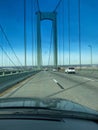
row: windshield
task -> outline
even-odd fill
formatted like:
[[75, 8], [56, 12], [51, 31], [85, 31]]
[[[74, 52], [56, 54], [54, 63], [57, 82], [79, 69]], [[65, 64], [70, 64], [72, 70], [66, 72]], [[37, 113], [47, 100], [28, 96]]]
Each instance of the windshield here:
[[[58, 101], [62, 100], [69, 101], [82, 105], [95, 111], [98, 111], [98, 48], [98, 0], [0, 0], [0, 103], [2, 103], [3, 99], [7, 99], [11, 98], [15, 102], [21, 98], [23, 99], [28, 98], [32, 99], [39, 98], [45, 100], [48, 104], [49, 100], [47, 99], [54, 99]], [[68, 68], [76, 71], [69, 71], [65, 69], [69, 69]], [[56, 105], [53, 101], [51, 107]], [[60, 110], [63, 108], [59, 107], [57, 108]], [[8, 103], [10, 105], [10, 99]], [[69, 110], [73, 110], [73, 108]]]
[[74, 70], [74, 68], [70, 68], [68, 69]]

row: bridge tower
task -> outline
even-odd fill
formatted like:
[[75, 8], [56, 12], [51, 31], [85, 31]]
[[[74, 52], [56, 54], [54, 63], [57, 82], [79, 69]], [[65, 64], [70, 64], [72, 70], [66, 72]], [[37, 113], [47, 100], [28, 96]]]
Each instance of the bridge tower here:
[[40, 21], [45, 20], [51, 20], [52, 21], [53, 29], [53, 49], [54, 55], [53, 53], [54, 57], [53, 55], [54, 59], [54, 66], [57, 67], [57, 16], [56, 18], [57, 14], [56, 12], [38, 12], [36, 13], [37, 17], [37, 62], [38, 68], [40, 68], [42, 64], [42, 56], [41, 41], [41, 32]]

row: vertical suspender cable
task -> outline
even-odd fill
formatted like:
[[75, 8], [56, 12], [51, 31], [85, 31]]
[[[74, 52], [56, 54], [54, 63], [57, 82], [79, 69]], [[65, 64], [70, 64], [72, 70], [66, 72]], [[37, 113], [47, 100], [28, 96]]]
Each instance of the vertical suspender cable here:
[[[62, 65], [62, 60], [61, 60], [61, 50], [62, 48], [61, 48], [61, 36], [60, 33], [61, 33], [61, 26], [62, 26], [61, 24], [59, 25], [59, 62], [60, 62], [60, 66]], [[59, 23], [63, 22], [61, 21], [61, 15], [59, 14]], [[61, 10], [60, 10], [61, 11]], [[60, 13], [61, 13], [61, 12]]]
[[79, 59], [80, 69], [81, 71], [81, 33], [80, 20], [80, 0], [78, 0], [78, 19], [79, 31]]
[[32, 0], [31, 1], [31, 31], [32, 35], [31, 33], [32, 37], [32, 68], [34, 65], [34, 51], [33, 53], [34, 49], [34, 36], [35, 38], [34, 33], [34, 22], [35, 18], [34, 20], [34, 14], [36, 10], [35, 3], [36, 5], [36, 0], [33, 0], [33, 3]]
[[27, 66], [27, 62], [26, 51], [26, 0], [24, 0], [24, 55], [25, 55], [24, 59], [25, 67]]
[[59, 57], [59, 66], [61, 66], [61, 60], [60, 53], [61, 55], [60, 50], [60, 46], [61, 48], [60, 42], [61, 38], [60, 35], [61, 31], [60, 33], [61, 29], [60, 31], [61, 26], [60, 28], [61, 24], [60, 25], [61, 20], [61, 17], [60, 16], [62, 15], [58, 14], [58, 25], [59, 23], [58, 29], [59, 27], [58, 32], [58, 45]]
[[[34, 43], [35, 47], [34, 47], [36, 51], [35, 54], [35, 61], [34, 59], [35, 63], [35, 67], [37, 64], [37, 33], [34, 33], [35, 34], [34, 37], [35, 38], [34, 41], [35, 45]], [[34, 32], [36, 32], [37, 28], [36, 30], [36, 24], [37, 22], [35, 18], [37, 16], [34, 16], [34, 21], [35, 19], [34, 26]]]
[[31, 1], [31, 30], [32, 42], [32, 68], [34, 64], [33, 57], [33, 46], [34, 42], [33, 37], [33, 23], [34, 15], [33, 11], [34, 9], [34, 5], [32, 1], [32, 0]]
[[[1, 65], [3, 68], [3, 51], [1, 47]], [[0, 30], [1, 35], [0, 33], [1, 39], [1, 44], [2, 42], [2, 37], [3, 39], [2, 32]]]
[[70, 0], [68, 0], [68, 38], [69, 50], [69, 66], [70, 64]]
[[[33, 4], [33, 8], [34, 6], [33, 11], [34, 15], [33, 20], [33, 35], [34, 37], [33, 38], [34, 42], [33, 40], [34, 45], [35, 46], [33, 46], [36, 51], [36, 43], [37, 45], [36, 37], [36, 33], [35, 32], [36, 28], [35, 30], [36, 24], [36, 20], [35, 22], [36, 18], [35, 20], [35, 14], [37, 7], [37, 1], [35, 0]], [[37, 59], [36, 61], [37, 57], [35, 52], [35, 55], [33, 52], [34, 56], [33, 59], [34, 57], [34, 64], [36, 67], [37, 63]]]
[[63, 18], [63, 67], [64, 65], [64, 33], [65, 35], [64, 30], [65, 32], [64, 27], [65, 27], [64, 24], [64, 0], [63, 0], [62, 4], [63, 2], [63, 16], [62, 14]]
[[38, 11], [40, 12], [39, 1], [37, 0]]
[[[62, 1], [62, 0], [59, 0], [54, 10], [53, 10], [53, 12], [56, 12], [57, 9], [58, 9]], [[59, 52], [59, 55], [60, 55], [60, 52]], [[58, 64], [61, 65], [61, 64]], [[60, 40], [60, 39], [59, 40]], [[60, 50], [60, 49], [59, 50]], [[59, 57], [60, 57], [60, 56]], [[60, 59], [59, 59], [60, 60]], [[60, 63], [61, 63], [61, 62]]]
[[[51, 53], [52, 44], [52, 40], [53, 36], [52, 38], [53, 30], [53, 24], [51, 28], [50, 41], [50, 45], [49, 52], [48, 65], [49, 66], [50, 59]], [[50, 65], [51, 65], [51, 64], [50, 63]]]
[[3, 57], [4, 57], [2, 48], [1, 47], [2, 53], [2, 68], [3, 66]]

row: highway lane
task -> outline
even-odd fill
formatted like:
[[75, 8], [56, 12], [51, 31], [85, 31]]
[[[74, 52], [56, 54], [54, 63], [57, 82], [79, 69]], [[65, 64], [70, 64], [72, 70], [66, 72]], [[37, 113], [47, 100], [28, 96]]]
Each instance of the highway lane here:
[[9, 92], [5, 94], [1, 97], [39, 97], [43, 98], [52, 93], [53, 92], [57, 92], [61, 90], [53, 81], [53, 79], [51, 79], [51, 74], [45, 71], [46, 72], [41, 71], [43, 72], [38, 73], [34, 76], [33, 76], [27, 80], [23, 82], [18, 84], [19, 85], [15, 85], [18, 87], [14, 87], [16, 88], [10, 91], [7, 91]]
[[1, 98], [8, 97], [33, 97], [50, 98], [62, 98], [71, 100], [89, 107], [94, 109], [97, 110], [98, 110], [98, 100], [97, 102], [98, 96], [98, 80], [93, 78], [89, 78], [82, 76], [81, 76], [74, 74], [67, 74], [56, 72], [41, 71], [41, 72], [32, 77], [27, 80], [20, 83], [13, 89], [7, 92], [2, 96], [1, 97]]
[[62, 90], [57, 93], [56, 92], [50, 95], [47, 96], [52, 98], [54, 97], [57, 98], [62, 98], [66, 97], [65, 98], [76, 102], [87, 106], [96, 110], [98, 110], [98, 99], [97, 101], [98, 97], [98, 80], [93, 78], [89, 78], [81, 76], [78, 76], [74, 74], [65, 74], [56, 72], [55, 74], [54, 72], [52, 76], [54, 77], [55, 75], [55, 79], [64, 87], [64, 90]]
[[83, 76], [87, 77], [92, 78], [98, 79], [98, 70], [78, 70], [80, 71], [75, 71], [77, 72], [76, 75]]

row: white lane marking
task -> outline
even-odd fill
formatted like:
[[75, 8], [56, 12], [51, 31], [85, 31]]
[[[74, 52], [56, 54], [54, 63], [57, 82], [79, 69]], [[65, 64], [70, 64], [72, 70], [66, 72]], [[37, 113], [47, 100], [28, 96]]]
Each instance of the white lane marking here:
[[52, 80], [56, 83], [57, 83], [59, 82], [55, 79]]
[[96, 81], [95, 80], [88, 78], [84, 77], [86, 78], [82, 78], [84, 79], [92, 81]]
[[64, 87], [59, 83], [57, 83], [59, 82], [55, 79], [52, 80], [62, 89], [64, 89]]

